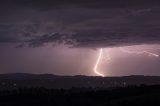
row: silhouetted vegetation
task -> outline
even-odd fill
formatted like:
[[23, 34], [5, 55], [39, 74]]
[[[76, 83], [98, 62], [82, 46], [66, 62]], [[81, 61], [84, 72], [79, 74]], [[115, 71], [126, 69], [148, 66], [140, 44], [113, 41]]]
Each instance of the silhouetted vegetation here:
[[159, 106], [160, 104], [160, 85], [156, 85], [148, 86], [142, 85], [140, 86], [135, 86], [121, 87], [113, 89], [93, 88], [73, 88], [68, 90], [62, 89], [56, 89], [36, 88], [27, 88], [11, 90], [1, 90], [0, 93], [0, 106], [50, 106], [130, 106], [141, 105]]

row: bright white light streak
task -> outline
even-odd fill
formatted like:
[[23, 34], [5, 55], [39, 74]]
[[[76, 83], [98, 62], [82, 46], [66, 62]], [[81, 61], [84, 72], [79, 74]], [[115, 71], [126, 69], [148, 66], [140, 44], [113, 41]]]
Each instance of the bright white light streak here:
[[[103, 49], [101, 48], [100, 47], [99, 55], [93, 70], [94, 70], [95, 73], [99, 76], [105, 77], [105, 75], [99, 72], [98, 69], [99, 64], [101, 61], [101, 59], [105, 59], [108, 63], [110, 62], [111, 58], [109, 54], [109, 49], [107, 52], [106, 57], [104, 57], [102, 58]], [[132, 51], [128, 50], [123, 47], [119, 47], [120, 50], [125, 53], [134, 54], [147, 54], [149, 56], [159, 57], [159, 55], [148, 51], [143, 51], [145, 50], [141, 51]]]
[[120, 46], [120, 50], [123, 52], [131, 54], [145, 54], [145, 53], [149, 55], [150, 56], [159, 57], [159, 55], [148, 51], [133, 51], [127, 50], [121, 47]]
[[103, 49], [101, 47], [98, 58], [94, 67], [94, 69], [93, 69], [96, 74], [100, 76], [104, 77], [105, 75], [101, 73], [97, 70], [98, 68], [98, 66], [102, 57]]

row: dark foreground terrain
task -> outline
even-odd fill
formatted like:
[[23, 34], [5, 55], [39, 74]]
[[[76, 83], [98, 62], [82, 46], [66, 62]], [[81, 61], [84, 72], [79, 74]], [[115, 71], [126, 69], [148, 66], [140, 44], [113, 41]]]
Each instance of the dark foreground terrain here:
[[11, 90], [1, 90], [0, 93], [0, 106], [137, 106], [160, 106], [160, 85], [152, 85], [148, 86], [143, 85], [139, 86], [135, 86], [121, 87], [113, 89], [91, 88], [74, 88], [66, 90], [62, 89], [56, 89], [36, 88], [27, 88]]
[[31, 88], [42, 87], [50, 89], [71, 89], [72, 87], [81, 88], [81, 87], [86, 88], [91, 88], [89, 87], [95, 88], [99, 87], [100, 88], [111, 88], [120, 87], [124, 87], [132, 85], [140, 86], [141, 84], [150, 85], [160, 85], [160, 76], [152, 76], [134, 75], [130, 76], [114, 77], [108, 77], [90, 76], [84, 76], [80, 75], [74, 76], [60, 76], [49, 74], [31, 74], [19, 73], [16, 73], [12, 74], [0, 74], [0, 90], [3, 90], [8, 89], [8, 90], [20, 88]]

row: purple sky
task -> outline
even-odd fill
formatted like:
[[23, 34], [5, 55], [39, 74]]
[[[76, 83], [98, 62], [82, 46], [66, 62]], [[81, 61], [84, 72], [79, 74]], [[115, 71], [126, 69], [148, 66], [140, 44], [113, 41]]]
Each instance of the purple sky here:
[[122, 52], [118, 47], [122, 47], [130, 51], [147, 51], [155, 53], [159, 55], [160, 31], [160, 6], [160, 1], [156, 0], [155, 1], [149, 0], [33, 0], [1, 0], [0, 5], [0, 73], [13, 73], [17, 72], [32, 73], [50, 73], [64, 75], [97, 75], [93, 72], [93, 68], [97, 59], [100, 47], [104, 50], [103, 56], [109, 55], [108, 54], [107, 50], [110, 49], [109, 54], [111, 58], [110, 63], [109, 63], [102, 59], [98, 70], [104, 74], [109, 76], [138, 74], [149, 75], [160, 75], [160, 65], [159, 58], [149, 56], [145, 53], [139, 55]]
[[[99, 48], [95, 49], [87, 48], [69, 48], [62, 45], [57, 46], [53, 47], [52, 45], [42, 46], [44, 47], [30, 48], [14, 48], [14, 46], [9, 44], [3, 44], [6, 46], [0, 46], [0, 49], [4, 51], [0, 54], [1, 62], [0, 60], [1, 67], [1, 73], [15, 73], [19, 72], [26, 73], [34, 73], [38, 74], [49, 73], [61, 75], [96, 75], [94, 72], [93, 68], [97, 60], [99, 53]], [[100, 62], [97, 70], [107, 76], [113, 76], [134, 75], [160, 75], [160, 57], [156, 57], [148, 54], [146, 53], [138, 54], [134, 53], [132, 54], [125, 52], [121, 51], [119, 47], [116, 47], [112, 48], [103, 48], [103, 52], [101, 61]], [[135, 45], [137, 46], [121, 47], [124, 49], [128, 51], [136, 51], [140, 52], [145, 50], [149, 52], [154, 53], [159, 55], [160, 54], [160, 50], [154, 48], [159, 48], [160, 46], [160, 45]], [[109, 54], [110, 60], [105, 59]]]

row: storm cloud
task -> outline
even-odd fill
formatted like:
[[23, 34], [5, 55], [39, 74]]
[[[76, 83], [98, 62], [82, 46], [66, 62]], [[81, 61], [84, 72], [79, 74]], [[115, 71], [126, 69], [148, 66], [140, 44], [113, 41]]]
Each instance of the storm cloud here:
[[160, 19], [160, 6], [159, 8], [160, 3], [158, 0], [152, 2], [148, 0], [113, 0], [109, 1], [103, 0], [67, 0], [44, 0], [17, 0], [13, 1], [9, 0], [4, 0], [6, 1], [1, 1], [0, 10], [0, 42], [7, 42], [21, 44], [17, 47], [24, 47], [21, 45], [25, 45], [29, 47], [36, 47], [43, 46], [49, 43], [60, 44], [62, 43], [71, 45], [74, 47], [88, 47], [95, 48], [99, 47], [118, 46], [144, 44], [151, 44], [160, 43]]
[[[152, 53], [160, 54], [159, 48], [160, 40], [160, 0], [0, 0], [0, 69], [0, 73], [14, 73], [18, 72], [33, 73], [51, 73], [63, 75], [79, 75], [83, 74], [88, 75], [95, 75], [93, 68], [97, 59], [99, 48], [103, 48], [103, 54], [104, 58], [108, 55], [112, 57], [110, 63], [104, 59], [99, 66], [99, 70], [106, 75], [129, 75], [134, 74], [155, 75], [159, 74], [160, 65], [159, 58], [154, 58], [146, 53], [138, 55], [125, 53], [120, 50], [119, 47], [133, 51], [148, 51]], [[122, 46], [131, 46], [130, 49]]]

